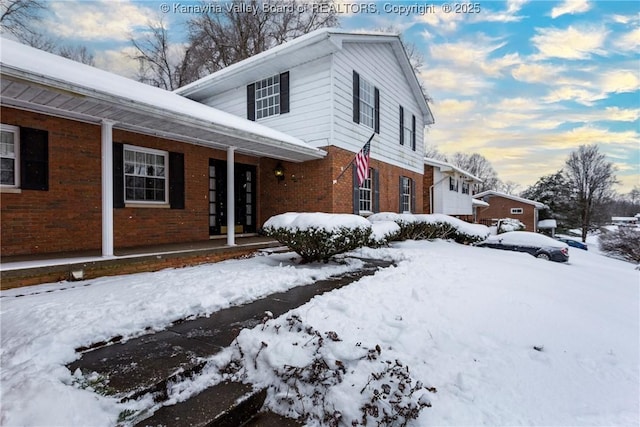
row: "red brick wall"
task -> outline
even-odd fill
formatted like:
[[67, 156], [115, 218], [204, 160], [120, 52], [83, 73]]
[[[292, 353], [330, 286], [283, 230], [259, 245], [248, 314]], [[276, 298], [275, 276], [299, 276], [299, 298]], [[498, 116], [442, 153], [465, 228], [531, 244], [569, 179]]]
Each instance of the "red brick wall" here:
[[[90, 250], [101, 250], [101, 130], [100, 126], [2, 107], [2, 123], [47, 130], [49, 134], [49, 191], [22, 190], [19, 194], [4, 192], [0, 193], [0, 228], [1, 250], [3, 256]], [[226, 159], [227, 152], [114, 129], [113, 140], [117, 142], [169, 151], [183, 152], [185, 156], [185, 209], [145, 208], [129, 208], [114, 209], [114, 245], [118, 248], [157, 244], [208, 240], [208, 158]], [[236, 162], [258, 165], [258, 159], [236, 154]]]
[[0, 111], [2, 123], [39, 129], [48, 131], [49, 143], [49, 191], [22, 190], [19, 194], [0, 192], [1, 218], [1, 230], [0, 234], [2, 255], [31, 254], [77, 250], [85, 250], [101, 248], [101, 190], [100, 171], [101, 167], [100, 144], [100, 127], [92, 125], [3, 107]]
[[[0, 226], [1, 252], [3, 256], [93, 250], [99, 252], [101, 245], [101, 126], [94, 125], [3, 107], [1, 111], [2, 123], [47, 130], [49, 134], [49, 191], [23, 190], [19, 193], [0, 192]], [[208, 158], [225, 160], [227, 152], [114, 129], [113, 141], [122, 143], [161, 150], [183, 152], [185, 162], [185, 209], [129, 207], [114, 210], [114, 249], [147, 245], [208, 240]], [[337, 147], [325, 147], [328, 154], [324, 159], [300, 163], [280, 162], [273, 159], [260, 159], [243, 155], [235, 155], [235, 162], [256, 165], [258, 172], [258, 227], [272, 215], [289, 211], [353, 213], [352, 173], [349, 169], [335, 185], [333, 181], [350, 162], [355, 154]], [[416, 182], [416, 209], [421, 213], [423, 205], [422, 174], [405, 171], [401, 168], [372, 159], [371, 166], [379, 171], [380, 183], [380, 210], [398, 212], [399, 175], [411, 177]], [[285, 168], [285, 179], [279, 182], [275, 177], [273, 171], [279, 162]]]
[[[477, 211], [478, 215], [477, 219], [480, 220], [487, 219], [485, 220], [508, 218], [516, 219], [525, 224], [526, 228], [525, 230], [534, 232], [536, 231], [535, 222], [535, 208], [530, 204], [525, 203], [498, 196], [491, 196], [488, 202], [491, 207], [478, 207]], [[523, 208], [523, 214], [511, 214], [511, 208]]]
[[430, 165], [424, 165], [423, 185], [422, 189], [423, 197], [423, 212], [427, 214], [431, 213], [431, 209], [430, 188], [434, 182], [434, 167]]
[[[328, 154], [324, 159], [306, 162], [301, 164], [277, 161], [272, 159], [261, 159], [259, 188], [260, 224], [274, 215], [286, 212], [320, 212], [353, 213], [353, 179], [351, 170], [347, 170], [335, 185], [333, 182], [348, 165], [356, 154], [338, 147], [322, 147]], [[380, 187], [380, 211], [398, 212], [399, 206], [399, 176], [403, 175], [412, 178], [416, 184], [416, 202], [417, 212], [421, 214], [423, 205], [422, 186], [422, 175], [372, 159], [369, 165], [379, 171]], [[279, 181], [274, 177], [274, 170], [278, 163], [285, 169], [285, 180]]]

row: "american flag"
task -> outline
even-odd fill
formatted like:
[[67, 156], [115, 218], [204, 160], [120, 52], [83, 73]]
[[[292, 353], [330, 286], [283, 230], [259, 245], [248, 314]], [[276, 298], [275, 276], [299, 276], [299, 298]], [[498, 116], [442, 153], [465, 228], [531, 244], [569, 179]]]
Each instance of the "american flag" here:
[[358, 182], [359, 186], [362, 186], [365, 180], [367, 179], [369, 170], [370, 148], [371, 140], [375, 134], [374, 132], [362, 149], [357, 153], [355, 160], [356, 165]]

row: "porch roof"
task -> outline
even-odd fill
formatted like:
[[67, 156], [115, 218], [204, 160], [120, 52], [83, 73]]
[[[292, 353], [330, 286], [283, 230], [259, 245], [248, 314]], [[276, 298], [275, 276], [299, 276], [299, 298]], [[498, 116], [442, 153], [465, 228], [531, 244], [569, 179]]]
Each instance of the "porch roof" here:
[[234, 146], [237, 153], [297, 162], [322, 158], [326, 155], [324, 151], [313, 147], [299, 139], [267, 127], [191, 100], [166, 90], [154, 87], [2, 38], [0, 54], [1, 100], [2, 105], [100, 125], [104, 121], [113, 121], [115, 128], [223, 150]]

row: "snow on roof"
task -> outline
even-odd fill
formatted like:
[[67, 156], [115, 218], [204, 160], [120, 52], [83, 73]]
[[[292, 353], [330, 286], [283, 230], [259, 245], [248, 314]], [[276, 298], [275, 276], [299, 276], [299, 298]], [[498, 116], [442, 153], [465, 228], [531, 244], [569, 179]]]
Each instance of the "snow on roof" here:
[[0, 62], [3, 74], [7, 74], [11, 71], [17, 71], [39, 80], [44, 84], [59, 86], [68, 86], [76, 90], [114, 97], [121, 101], [142, 105], [158, 110], [188, 117], [199, 121], [206, 125], [214, 125], [294, 145], [309, 151], [321, 151], [292, 136], [231, 114], [216, 109], [189, 99], [172, 92], [135, 81], [131, 79], [24, 45], [4, 38], [0, 38], [1, 47], [0, 54]]
[[487, 207], [491, 206], [490, 205], [490, 204], [482, 200], [473, 198], [472, 201], [472, 206]]
[[546, 219], [544, 220], [540, 220], [538, 223], [538, 228], [541, 229], [548, 229], [557, 228], [557, 221], [554, 219]]
[[450, 168], [454, 170], [460, 174], [469, 178], [476, 182], [482, 183], [483, 180], [470, 173], [465, 170], [445, 161], [440, 160], [426, 157], [423, 159], [425, 164], [437, 167], [443, 170]]
[[532, 205], [538, 209], [543, 209], [548, 207], [543, 203], [528, 199], [508, 194], [492, 190], [488, 190], [475, 195], [472, 197], [479, 199], [485, 196], [492, 196], [501, 197], [528, 204]]

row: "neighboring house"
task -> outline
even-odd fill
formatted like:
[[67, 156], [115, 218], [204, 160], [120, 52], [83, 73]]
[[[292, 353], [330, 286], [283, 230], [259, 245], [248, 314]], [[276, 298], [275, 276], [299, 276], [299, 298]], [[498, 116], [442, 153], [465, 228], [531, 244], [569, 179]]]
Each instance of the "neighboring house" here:
[[[262, 201], [264, 217], [288, 211], [315, 211], [368, 214], [381, 211], [421, 212], [423, 204], [422, 178], [423, 170], [423, 133], [425, 125], [433, 123], [433, 118], [403, 46], [398, 36], [378, 33], [353, 33], [335, 29], [321, 29], [230, 66], [177, 90], [179, 94], [202, 103], [287, 133], [327, 152], [323, 160], [301, 164], [273, 161], [263, 165], [281, 174], [281, 181], [267, 180], [269, 198]], [[369, 179], [359, 186], [350, 163], [373, 133]]]
[[470, 222], [474, 220], [473, 197], [475, 185], [482, 183], [482, 180], [466, 171], [446, 162], [430, 158], [424, 158], [423, 195], [423, 213], [440, 213], [457, 217]]
[[525, 225], [527, 231], [538, 232], [538, 211], [547, 208], [545, 204], [535, 201], [491, 190], [476, 194], [472, 197], [490, 204], [487, 206], [477, 208], [477, 220], [480, 222], [496, 221], [505, 218], [511, 218], [519, 220]]
[[[259, 204], [270, 197], [270, 187], [260, 182], [275, 182], [271, 164], [281, 160], [290, 163], [323, 159], [326, 153], [291, 136], [190, 100], [168, 91], [153, 87], [11, 41], [3, 39], [0, 55], [1, 97], [0, 193], [1, 199], [1, 256], [58, 253], [72, 251], [95, 251], [111, 257], [115, 248], [209, 240], [212, 230], [227, 234], [228, 244], [233, 245], [235, 232], [255, 232], [265, 219]], [[224, 181], [228, 186], [217, 186], [212, 190], [212, 181]], [[234, 179], [226, 180], [226, 173], [234, 170]]]

